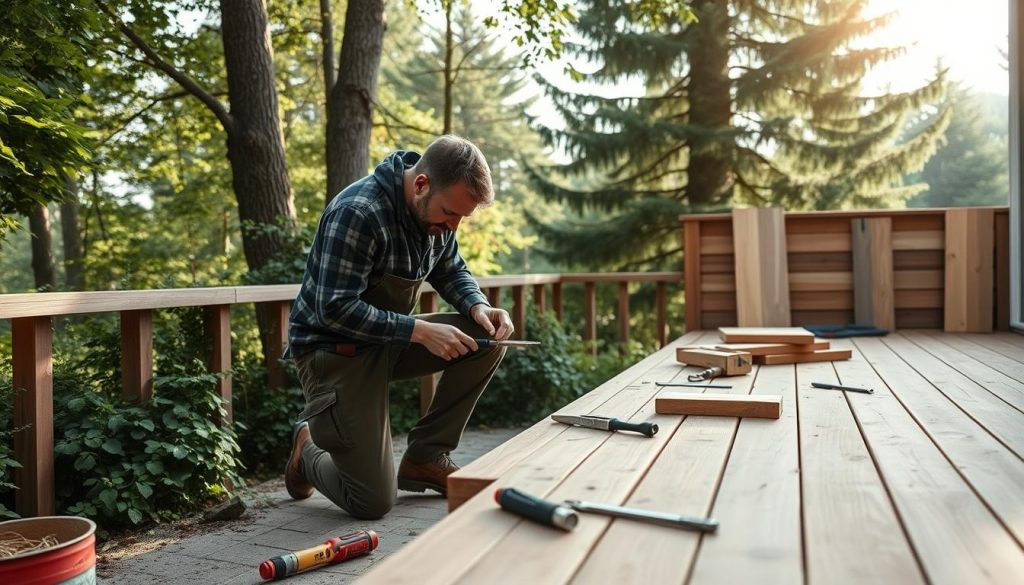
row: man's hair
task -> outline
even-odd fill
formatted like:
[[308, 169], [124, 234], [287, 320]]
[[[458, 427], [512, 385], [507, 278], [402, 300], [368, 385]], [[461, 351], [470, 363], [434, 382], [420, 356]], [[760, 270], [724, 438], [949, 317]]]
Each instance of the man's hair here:
[[456, 135], [443, 135], [432, 142], [427, 148], [418, 162], [414, 165], [413, 170], [416, 174], [425, 174], [430, 180], [432, 187], [438, 189], [445, 189], [461, 181], [465, 183], [472, 197], [480, 204], [489, 204], [495, 200], [489, 166], [482, 152], [470, 141]]

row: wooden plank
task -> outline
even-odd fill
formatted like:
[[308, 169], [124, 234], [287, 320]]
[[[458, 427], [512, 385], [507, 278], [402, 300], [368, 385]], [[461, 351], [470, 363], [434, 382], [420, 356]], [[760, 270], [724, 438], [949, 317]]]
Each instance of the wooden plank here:
[[939, 392], [879, 339], [862, 338], [855, 341], [857, 354], [853, 360], [835, 365], [843, 384], [875, 388], [875, 395], [848, 395], [909, 535], [927, 574], [935, 582], [964, 583], [1010, 583], [1023, 573], [1020, 545], [1024, 540], [1024, 489], [1024, 463]]
[[755, 363], [767, 365], [795, 364], [806, 363], [847, 360], [851, 357], [850, 350], [834, 349], [827, 349], [801, 353], [754, 356]]
[[946, 244], [945, 233], [941, 230], [911, 231], [899, 231], [895, 228], [892, 235], [892, 246], [894, 251], [913, 250], [943, 250]]
[[420, 295], [419, 303], [420, 313], [425, 314], [434, 313], [438, 311], [438, 294], [435, 292], [425, 292]]
[[[561, 282], [568, 283], [597, 282], [682, 282], [685, 275], [681, 272], [662, 271], [664, 272], [604, 272], [582, 273], [564, 273], [557, 276]], [[501, 278], [499, 277], [487, 277], [491, 278]], [[506, 277], [511, 279], [517, 277]]]
[[534, 304], [539, 314], [543, 314], [546, 310], [546, 299], [545, 284], [535, 284], [533, 287], [533, 294]]
[[816, 272], [794, 273], [790, 272], [789, 277], [790, 292], [801, 291], [805, 292], [814, 291], [849, 291], [854, 289], [854, 277], [852, 272]]
[[700, 274], [733, 274], [734, 270], [734, 256], [731, 254], [700, 254], [699, 258], [700, 266]]
[[734, 254], [734, 245], [732, 235], [729, 236], [702, 236], [700, 239], [700, 249], [703, 254]]
[[1019, 382], [1024, 382], [1024, 351], [1017, 352], [1019, 359], [1014, 359], [973, 341], [970, 336], [959, 334], [942, 334], [934, 336], [940, 341], [952, 347], [978, 361]]
[[742, 396], [712, 393], [693, 394], [674, 391], [663, 391], [655, 399], [655, 411], [659, 414], [715, 416], [769, 418], [778, 419], [782, 410], [781, 396]]
[[899, 290], [895, 292], [894, 298], [896, 307], [900, 309], [942, 309], [944, 304], [945, 293], [941, 290]]
[[854, 310], [854, 294], [852, 290], [850, 291], [835, 291], [826, 293], [818, 292], [792, 292], [790, 296], [791, 307], [793, 311], [824, 310]]
[[962, 334], [958, 335], [958, 339], [963, 339], [990, 349], [1018, 362], [1024, 363], [1024, 345], [1021, 343], [1024, 339], [1020, 334], [1014, 333], [995, 333], [993, 334]]
[[887, 337], [883, 342], [944, 395], [1017, 455], [1024, 457], [1024, 413], [1009, 407], [1006, 403], [972, 380], [963, 375], [898, 334]]
[[584, 284], [584, 326], [583, 339], [589, 351], [592, 355], [596, 355], [597, 350], [596, 341], [596, 298], [595, 283], [588, 282]]
[[667, 329], [666, 306], [666, 284], [660, 282], [656, 284], [655, 306], [656, 304], [656, 337], [658, 341], [658, 347], [664, 347], [667, 343], [667, 337], [668, 333]]
[[977, 361], [968, 355], [942, 342], [943, 337], [908, 331], [903, 333], [903, 336], [946, 364], [1018, 410], [1024, 413], [1024, 383], [1023, 383], [1001, 373], [987, 364]]
[[524, 288], [521, 284], [512, 287], [513, 306], [511, 315], [514, 329], [513, 336], [516, 339], [523, 339], [526, 334], [526, 305]]
[[784, 210], [777, 208], [733, 209], [733, 238], [736, 257], [735, 266], [735, 278], [737, 294], [737, 311], [738, 323], [742, 326], [788, 326], [790, 322], [790, 300], [787, 261]]
[[894, 250], [893, 255], [894, 271], [909, 270], [937, 270], [944, 271], [945, 261], [944, 250]]
[[15, 509], [22, 517], [49, 516], [55, 514], [54, 497], [54, 446], [52, 348], [52, 317], [21, 317], [12, 320], [12, 387], [15, 391], [12, 420], [14, 457], [22, 466], [14, 469], [15, 482], [18, 488], [15, 493]]
[[[712, 503], [739, 422], [746, 419], [690, 416], [685, 419], [624, 505], [632, 507], [694, 515], [706, 515]], [[571, 582], [581, 585], [596, 583], [684, 583], [702, 539], [698, 533], [625, 520], [613, 520]], [[738, 395], [747, 395], [755, 376], [746, 376], [735, 379], [736, 385], [727, 392]]]
[[747, 343], [719, 344], [714, 347], [722, 349], [736, 351], [745, 351], [754, 356], [764, 355], [802, 353], [806, 352], [829, 349], [830, 345], [829, 341], [815, 341], [814, 343], [804, 344], [772, 343]]
[[715, 328], [723, 326], [735, 326], [737, 319], [735, 310], [729, 311], [713, 311], [705, 310], [702, 314], [702, 321], [704, 326], [708, 328]]
[[683, 245], [684, 255], [684, 289], [685, 311], [685, 327], [688, 332], [702, 329], [701, 316], [702, 309], [701, 300], [703, 283], [702, 278], [701, 256], [705, 252], [701, 247], [700, 223], [695, 222], [684, 223]]
[[[518, 463], [564, 431], [564, 425], [544, 419], [448, 477], [448, 495], [449, 511], [453, 511], [481, 490], [488, 486]], [[697, 342], [705, 333], [697, 331], [687, 333], [628, 369], [623, 371], [553, 414], [592, 414], [604, 403], [625, 387], [634, 387], [640, 384], [667, 380], [684, 371], [675, 360], [675, 348]]]
[[736, 291], [736, 280], [734, 274], [711, 274], [709, 275], [704, 275], [701, 280], [701, 293], [726, 292], [732, 292]]
[[898, 307], [896, 311], [896, 329], [941, 329], [943, 322], [943, 313], [942, 309], [906, 309]]
[[120, 311], [120, 354], [122, 374], [122, 389], [124, 398], [136, 402], [147, 402], [152, 398], [153, 386], [153, 326], [151, 309]]
[[816, 252], [814, 253], [788, 253], [788, 263], [790, 273], [823, 272], [852, 272], [852, 266], [851, 253], [845, 252]]
[[987, 332], [993, 329], [994, 274], [993, 269], [993, 231], [994, 219], [992, 210], [967, 208], [946, 211], [946, 252], [944, 309], [945, 313], [944, 330], [962, 332]]
[[850, 220], [840, 215], [836, 216], [820, 217], [807, 217], [789, 212], [786, 217], [786, 229], [787, 233], [796, 234], [830, 234], [834, 233], [849, 234], [851, 231]]
[[888, 330], [895, 329], [894, 285], [892, 239], [892, 223], [890, 218], [867, 218], [852, 220], [853, 241], [853, 262], [857, 285], [855, 289], [855, 323], [865, 325], [872, 325]]
[[818, 310], [816, 311], [792, 311], [793, 325], [797, 326], [806, 325], [844, 325], [852, 322], [854, 317], [852, 310]]
[[497, 308], [501, 308], [501, 304], [502, 290], [500, 287], [488, 287], [486, 291], [488, 302], [491, 306]]
[[1009, 214], [999, 213], [995, 215], [994, 248], [995, 259], [994, 276], [996, 291], [995, 307], [996, 311], [994, 327], [998, 330], [1006, 331], [1010, 329], [1010, 322], [1011, 318], [1010, 311], [1010, 249]]
[[[714, 536], [704, 538], [689, 583], [695, 585], [730, 583], [803, 583], [803, 569], [797, 415], [795, 389], [795, 368], [791, 366], [759, 367], [751, 396], [780, 396], [787, 406], [778, 420], [746, 418], [741, 419], [711, 514], [723, 526]], [[657, 582], [683, 582], [678, 579]], [[654, 544], [647, 538], [637, 540]]]
[[938, 209], [934, 208], [927, 211], [930, 213], [920, 213], [916, 211], [908, 213], [911, 210], [904, 210], [904, 213], [893, 213], [889, 214], [892, 219], [893, 227], [894, 231], [940, 231], [944, 229], [944, 219], [945, 209]]
[[895, 290], [912, 290], [935, 289], [943, 289], [945, 277], [943, 270], [928, 269], [926, 270], [899, 270], [894, 272], [894, 286]]
[[265, 345], [269, 354], [264, 356], [268, 370], [268, 382], [271, 388], [284, 388], [288, 383], [286, 371], [280, 359], [288, 342], [288, 331], [291, 305], [291, 301], [278, 301], [257, 304], [257, 310], [263, 311], [267, 325], [266, 331], [267, 339]]
[[851, 252], [851, 241], [849, 233], [829, 233], [812, 233], [800, 234], [786, 233], [786, 249], [793, 253], [814, 252]]
[[802, 327], [722, 327], [718, 329], [721, 340], [727, 343], [782, 343], [805, 344], [815, 342], [814, 335]]
[[716, 293], [704, 293], [702, 296], [702, 304], [704, 312], [714, 311], [735, 313], [736, 307], [736, 294], [714, 292]]
[[[226, 304], [235, 303], [239, 291], [252, 288], [263, 290], [265, 287], [222, 287], [218, 288], [202, 288], [149, 290], [63, 292], [12, 294], [0, 294], [0, 319], [10, 319], [35, 316], [51, 316], [132, 310], [147, 310], [164, 308]], [[271, 289], [275, 295], [290, 294], [293, 299], [298, 290], [298, 285], [280, 285]]]
[[910, 546], [843, 392], [812, 388], [810, 381], [838, 384], [839, 380], [831, 363], [797, 365], [800, 454], [803, 506], [804, 548], [808, 583], [850, 584], [877, 583], [919, 583], [924, 581]]
[[630, 331], [629, 298], [628, 282], [620, 282], [618, 285], [618, 308], [617, 312], [619, 348], [620, 354], [624, 355], [627, 351]]
[[211, 373], [224, 374], [217, 382], [216, 390], [223, 403], [227, 416], [219, 422], [225, 426], [230, 425], [233, 417], [232, 392], [232, 382], [231, 377], [228, 373], [231, 369], [231, 348], [230, 305], [216, 305], [204, 308], [204, 327], [206, 335], [211, 344], [211, 352], [208, 359], [208, 368]]

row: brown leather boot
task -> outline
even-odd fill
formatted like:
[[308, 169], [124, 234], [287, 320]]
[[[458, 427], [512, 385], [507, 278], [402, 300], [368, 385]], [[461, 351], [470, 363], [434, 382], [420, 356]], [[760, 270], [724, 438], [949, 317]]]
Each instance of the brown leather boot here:
[[441, 453], [431, 463], [415, 464], [403, 456], [398, 472], [398, 488], [405, 491], [422, 492], [429, 488], [447, 497], [447, 476], [460, 468], [451, 459], [448, 453]]
[[287, 492], [294, 499], [307, 499], [313, 494], [314, 489], [301, 470], [301, 458], [303, 446], [311, 440], [307, 422], [301, 422], [293, 427], [292, 438], [292, 451], [286, 466], [284, 475]]

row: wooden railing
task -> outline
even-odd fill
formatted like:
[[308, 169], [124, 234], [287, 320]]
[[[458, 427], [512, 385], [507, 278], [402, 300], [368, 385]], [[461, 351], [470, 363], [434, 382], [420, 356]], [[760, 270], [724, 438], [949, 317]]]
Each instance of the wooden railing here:
[[[24, 466], [16, 471], [16, 509], [23, 517], [54, 514], [54, 443], [52, 377], [53, 317], [60, 316], [116, 312], [120, 315], [122, 383], [125, 397], [138, 402], [151, 398], [153, 390], [153, 310], [183, 307], [203, 307], [206, 333], [213, 345], [208, 360], [210, 372], [223, 373], [231, 368], [230, 305], [253, 303], [260, 305], [267, 323], [267, 347], [283, 350], [287, 342], [288, 318], [292, 302], [299, 291], [299, 285], [276, 285], [213, 288], [13, 294], [0, 295], [0, 319], [12, 320], [12, 355], [14, 399], [15, 459]], [[551, 286], [551, 309], [560, 321], [563, 317], [563, 284], [582, 283], [584, 296], [584, 338], [596, 352], [596, 284], [613, 282], [618, 284], [617, 320], [619, 341], [624, 345], [629, 339], [629, 283], [652, 282], [656, 285], [657, 338], [662, 346], [667, 342], [666, 284], [682, 281], [682, 273], [660, 273], [533, 274], [477, 278], [493, 306], [501, 306], [503, 289], [511, 289], [512, 305], [509, 309], [519, 338], [526, 334], [526, 290], [532, 286], [533, 302], [542, 311], [548, 310], [546, 288]], [[439, 303], [436, 291], [425, 285], [419, 301], [420, 312], [437, 312]], [[267, 361], [270, 385], [281, 388], [287, 381], [280, 361], [273, 359]], [[423, 412], [432, 400], [436, 379], [432, 376], [425, 378], [421, 388], [420, 407]], [[231, 377], [223, 376], [216, 389], [228, 408], [228, 425], [231, 417]]]
[[680, 216], [683, 231], [687, 330], [733, 325], [790, 325], [868, 323], [888, 329], [923, 328], [979, 332], [1009, 328], [1009, 216], [1007, 207], [977, 207], [973, 208], [788, 212], [776, 209], [745, 209], [727, 213]]

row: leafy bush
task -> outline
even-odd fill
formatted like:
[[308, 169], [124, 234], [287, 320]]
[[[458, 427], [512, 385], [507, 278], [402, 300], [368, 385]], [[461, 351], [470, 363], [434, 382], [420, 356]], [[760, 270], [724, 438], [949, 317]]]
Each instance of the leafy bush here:
[[20, 517], [11, 509], [14, 505], [14, 490], [17, 489], [13, 481], [14, 469], [22, 466], [13, 457], [13, 435], [20, 430], [12, 428], [13, 401], [14, 397], [11, 385], [11, 372], [7, 364], [0, 364], [0, 404], [5, 405], [0, 407], [0, 497], [0, 518], [16, 518]]
[[[241, 362], [234, 368], [233, 387], [233, 409], [235, 430], [241, 450], [241, 460], [247, 476], [263, 478], [279, 474], [290, 451], [290, 439], [292, 423], [304, 407], [304, 398], [301, 388], [294, 383], [283, 389], [268, 387], [267, 371], [258, 355], [254, 353], [241, 357]], [[294, 374], [288, 377], [294, 381]]]

